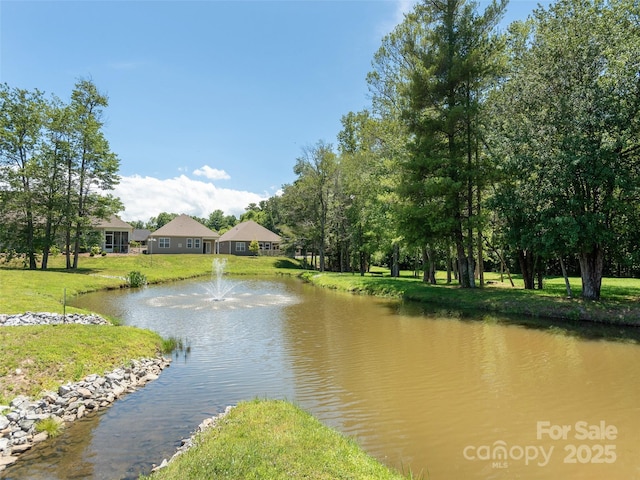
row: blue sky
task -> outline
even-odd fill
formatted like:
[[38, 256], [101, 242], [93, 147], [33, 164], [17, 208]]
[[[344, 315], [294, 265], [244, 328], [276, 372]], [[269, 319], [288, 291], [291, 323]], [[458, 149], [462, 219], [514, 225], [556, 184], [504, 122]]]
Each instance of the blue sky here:
[[[113, 151], [121, 158], [121, 183], [115, 192], [125, 203], [124, 220], [147, 220], [163, 211], [203, 216], [217, 209], [239, 216], [249, 203], [264, 200], [295, 179], [293, 167], [303, 148], [322, 140], [335, 145], [342, 115], [370, 106], [366, 75], [383, 36], [395, 26], [414, 2], [389, 0], [187, 1], [62, 1], [0, 0], [0, 81], [19, 88], [38, 89], [67, 100], [78, 78], [91, 79], [109, 99], [104, 130]], [[525, 18], [539, 2], [524, 0], [511, 0], [503, 23]]]

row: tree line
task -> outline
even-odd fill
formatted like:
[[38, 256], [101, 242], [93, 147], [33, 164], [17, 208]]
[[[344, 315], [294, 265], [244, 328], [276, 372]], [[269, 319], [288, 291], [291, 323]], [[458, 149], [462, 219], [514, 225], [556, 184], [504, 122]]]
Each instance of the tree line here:
[[435, 282], [435, 268], [444, 268], [468, 289], [483, 283], [484, 265], [521, 271], [526, 288], [542, 288], [542, 273], [580, 271], [584, 299], [599, 299], [602, 275], [640, 275], [638, 194], [640, 186], [640, 5], [634, 0], [560, 0], [546, 8], [538, 7], [527, 20], [515, 22], [502, 32], [499, 28], [507, 0], [494, 1], [481, 13], [476, 3], [463, 0], [423, 0], [383, 39], [367, 79], [373, 101], [369, 109], [344, 115], [336, 149], [323, 141], [303, 151], [294, 168], [297, 178], [274, 202], [280, 206], [283, 230], [306, 250], [317, 252], [319, 269], [358, 270], [363, 274], [371, 262], [387, 261], [395, 275], [403, 258], [408, 264], [419, 262], [423, 267], [425, 281]]

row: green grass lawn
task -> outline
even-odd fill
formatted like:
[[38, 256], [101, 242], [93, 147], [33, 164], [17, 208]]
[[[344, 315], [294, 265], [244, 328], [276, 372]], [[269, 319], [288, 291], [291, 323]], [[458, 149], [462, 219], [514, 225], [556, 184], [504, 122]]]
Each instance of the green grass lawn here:
[[[223, 258], [227, 260], [225, 272], [235, 275], [268, 275], [297, 273], [300, 267], [296, 260], [280, 257], [238, 257], [230, 255], [137, 255], [81, 256], [77, 272], [64, 270], [64, 258], [61, 254], [49, 261], [50, 268], [46, 271], [11, 268], [0, 263], [0, 313], [21, 313], [27, 311], [45, 311], [62, 313], [65, 294], [67, 299], [80, 294], [103, 289], [117, 289], [126, 286], [125, 278], [131, 271], [138, 271], [145, 275], [149, 283], [157, 283], [211, 275], [213, 258]], [[69, 312], [78, 310], [69, 308]]]
[[0, 349], [2, 353], [0, 364], [0, 404], [6, 405], [13, 397], [23, 394], [37, 399], [44, 390], [54, 389], [69, 381], [77, 381], [92, 373], [102, 374], [126, 364], [133, 359], [156, 357], [162, 349], [162, 338], [154, 332], [133, 327], [101, 325], [66, 325], [46, 326], [0, 327]]
[[281, 401], [254, 400], [240, 403], [213, 427], [198, 435], [195, 445], [177, 458], [165, 468], [147, 478], [158, 480], [214, 479], [219, 480], [288, 480], [307, 479], [322, 480], [361, 479], [391, 480], [407, 478], [383, 465], [361, 449], [356, 442], [325, 426], [309, 414], [289, 402]]

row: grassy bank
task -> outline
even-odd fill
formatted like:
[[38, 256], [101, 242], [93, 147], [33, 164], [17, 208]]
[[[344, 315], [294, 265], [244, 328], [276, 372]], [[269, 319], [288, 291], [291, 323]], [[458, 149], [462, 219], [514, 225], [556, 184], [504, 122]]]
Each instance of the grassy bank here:
[[0, 364], [0, 404], [6, 405], [14, 397], [21, 394], [36, 398], [45, 390], [54, 389], [68, 381], [77, 381], [92, 373], [103, 373], [126, 364], [133, 359], [155, 357], [162, 347], [162, 338], [154, 332], [131, 327], [91, 325], [58, 325], [56, 326], [25, 326], [0, 328], [0, 349], [2, 353]]
[[[488, 283], [484, 288], [470, 289], [462, 289], [453, 285], [446, 285], [441, 273], [438, 285], [429, 285], [407, 273], [398, 278], [389, 277], [387, 272], [384, 276], [358, 275], [350, 274], [305, 272], [302, 277], [311, 283], [319, 286], [357, 293], [400, 298], [435, 305], [442, 309], [492, 312], [511, 315], [519, 315], [573, 321], [587, 321], [618, 325], [640, 325], [640, 280], [632, 279], [604, 279], [602, 289], [602, 301], [598, 302], [584, 301], [578, 298], [567, 299], [563, 278], [546, 278], [544, 290], [524, 290], [521, 280], [516, 278], [514, 288], [504, 279], [500, 279], [498, 274], [487, 274]], [[580, 279], [572, 278], [572, 290], [578, 295], [580, 291]]]
[[198, 435], [196, 445], [180, 456], [166, 468], [148, 477], [154, 480], [174, 480], [214, 478], [218, 480], [280, 479], [285, 480], [308, 479], [320, 480], [359, 479], [400, 479], [404, 477], [386, 467], [366, 453], [352, 440], [325, 426], [309, 414], [288, 402], [255, 400], [241, 403], [233, 409], [214, 427]]
[[[0, 404], [5, 404], [20, 393], [36, 398], [41, 391], [55, 387], [68, 381], [78, 380], [90, 373], [102, 373], [120, 366], [132, 359], [155, 356], [162, 348], [162, 338], [153, 332], [127, 327], [62, 325], [54, 326], [0, 327]], [[65, 301], [83, 293], [105, 289], [118, 289], [126, 285], [125, 277], [132, 271], [141, 271], [152, 284], [212, 274], [212, 256], [194, 255], [108, 255], [95, 257], [83, 256], [80, 260], [80, 267], [75, 273], [64, 270], [64, 256], [58, 256], [50, 261], [50, 269], [46, 271], [21, 269], [19, 265], [0, 264], [0, 313], [13, 314], [29, 311], [63, 313], [88, 313], [78, 309], [64, 306]], [[297, 272], [298, 264], [286, 258], [217, 256], [227, 259], [226, 272], [236, 275], [270, 275]]]
[[[62, 313], [65, 291], [67, 299], [80, 294], [105, 289], [117, 289], [126, 285], [125, 277], [132, 271], [138, 271], [145, 275], [149, 283], [158, 283], [210, 275], [212, 268], [212, 258], [223, 258], [227, 259], [226, 272], [235, 275], [268, 275], [297, 273], [298, 263], [290, 259], [279, 257], [241, 257], [222, 255], [112, 255], [91, 257], [87, 256], [81, 257], [78, 270], [74, 272], [64, 271], [64, 257], [60, 255], [49, 261], [50, 267], [47, 271], [27, 270], [0, 265], [0, 313], [21, 313], [27, 311], [45, 311]], [[67, 311], [78, 311], [73, 308]]]

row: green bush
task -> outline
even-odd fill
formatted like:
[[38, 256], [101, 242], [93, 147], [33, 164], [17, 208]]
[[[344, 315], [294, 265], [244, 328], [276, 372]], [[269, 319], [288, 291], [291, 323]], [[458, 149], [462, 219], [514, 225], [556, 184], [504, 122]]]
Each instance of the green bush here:
[[259, 248], [260, 250], [259, 243], [255, 240], [254, 240], [250, 242], [249, 249], [252, 254], [257, 256], [259, 253]]
[[147, 279], [145, 275], [138, 271], [132, 271], [127, 275], [127, 280], [130, 287], [141, 287], [147, 285]]

